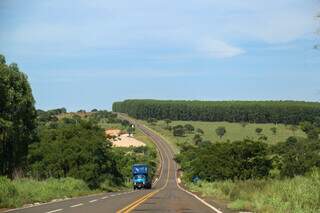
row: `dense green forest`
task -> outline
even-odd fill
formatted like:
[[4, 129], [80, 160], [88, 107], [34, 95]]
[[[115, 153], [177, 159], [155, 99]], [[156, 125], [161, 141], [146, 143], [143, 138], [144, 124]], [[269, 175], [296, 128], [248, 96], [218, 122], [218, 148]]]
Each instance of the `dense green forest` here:
[[133, 117], [146, 120], [150, 118], [155, 118], [161, 120], [165, 119], [178, 120], [189, 120], [212, 121], [247, 122], [254, 123], [274, 123], [297, 124], [303, 121], [307, 121], [314, 122], [315, 119], [320, 116], [320, 103], [316, 102], [286, 101], [192, 101], [138, 100], [126, 100], [122, 102], [115, 102], [113, 105], [113, 111], [118, 112], [126, 113]]
[[27, 166], [28, 145], [36, 140], [36, 111], [34, 105], [35, 101], [32, 95], [32, 91], [27, 79], [27, 76], [19, 70], [17, 64], [13, 63], [9, 65], [7, 64], [4, 56], [0, 55], [0, 175], [7, 175], [12, 177], [14, 173], [19, 173]]

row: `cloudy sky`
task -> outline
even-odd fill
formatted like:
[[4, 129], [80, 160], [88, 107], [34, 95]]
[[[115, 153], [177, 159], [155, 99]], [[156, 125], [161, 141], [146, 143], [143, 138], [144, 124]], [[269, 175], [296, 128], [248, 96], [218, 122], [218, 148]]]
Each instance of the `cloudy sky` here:
[[179, 99], [222, 100], [297, 100], [320, 101], [320, 50], [316, 50], [312, 47], [320, 41], [320, 36], [315, 35], [320, 22], [315, 18], [320, 9], [320, 2], [316, 0], [177, 0], [119, 0], [115, 1], [107, 0], [0, 0], [0, 53], [5, 55], [8, 63], [17, 62], [19, 66], [29, 77], [38, 108], [48, 109], [63, 106], [70, 110], [99, 108], [109, 110], [113, 101], [134, 98]]

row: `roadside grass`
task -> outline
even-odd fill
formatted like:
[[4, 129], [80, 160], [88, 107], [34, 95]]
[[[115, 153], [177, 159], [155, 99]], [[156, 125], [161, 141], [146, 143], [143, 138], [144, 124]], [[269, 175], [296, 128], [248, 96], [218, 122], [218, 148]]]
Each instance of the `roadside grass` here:
[[298, 213], [302, 212], [315, 213], [320, 211], [320, 170], [314, 170], [306, 176], [298, 176], [291, 179], [275, 180], [276, 179], [260, 180], [234, 181], [199, 182], [196, 184], [188, 182], [185, 184], [191, 191], [198, 192], [205, 196], [213, 197], [214, 199], [223, 200], [229, 202], [228, 207], [235, 210], [246, 210], [267, 213], [275, 212], [284, 213], [290, 212], [291, 213]]
[[[209, 140], [213, 142], [242, 140], [246, 138], [257, 140], [262, 135], [268, 136], [266, 142], [270, 144], [275, 144], [279, 142], [284, 141], [291, 136], [306, 137], [305, 133], [300, 130], [300, 129], [294, 132], [289, 129], [289, 125], [287, 126], [283, 124], [257, 124], [249, 123], [243, 127], [240, 123], [218, 122], [189, 121], [171, 121], [170, 126], [190, 124], [194, 126], [196, 130], [198, 127], [205, 132], [203, 136], [204, 140]], [[158, 121], [155, 126], [144, 121], [141, 122], [146, 125], [162, 135], [169, 141], [174, 144], [180, 144], [184, 142], [192, 142], [194, 134], [188, 134], [184, 137], [174, 137], [171, 131], [165, 129], [166, 125], [164, 121]], [[220, 126], [224, 126], [226, 129], [226, 133], [221, 139], [215, 134], [215, 129]], [[260, 128], [264, 130], [262, 132], [259, 136], [255, 131], [256, 128]], [[277, 133], [273, 134], [271, 130], [272, 126], [277, 128]]]
[[90, 190], [84, 181], [72, 178], [68, 178], [54, 179], [53, 178], [42, 181], [38, 181], [33, 179], [23, 179], [11, 180], [5, 177], [1, 176], [0, 179], [0, 208], [16, 207], [20, 207], [24, 204], [28, 204], [38, 202], [47, 202], [59, 198], [66, 198], [96, 193], [101, 192], [96, 190]]

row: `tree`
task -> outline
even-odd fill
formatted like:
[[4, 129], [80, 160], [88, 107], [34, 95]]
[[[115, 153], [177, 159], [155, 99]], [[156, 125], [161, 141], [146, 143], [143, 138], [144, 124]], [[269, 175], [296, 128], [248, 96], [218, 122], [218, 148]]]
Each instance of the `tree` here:
[[219, 135], [220, 139], [224, 136], [226, 132], [226, 128], [222, 126], [221, 126], [219, 127], [215, 130], [215, 131], [218, 137]]
[[256, 128], [255, 131], [259, 136], [262, 132], [264, 130], [261, 128]]
[[189, 133], [192, 133], [194, 131], [194, 127], [190, 124], [185, 124], [184, 126], [185, 130]]
[[319, 138], [319, 130], [315, 128], [307, 132], [307, 135], [308, 139], [313, 140], [318, 140]]
[[181, 125], [176, 125], [178, 126], [174, 126], [173, 129], [173, 135], [176, 136], [181, 137], [185, 136], [185, 130], [183, 126]]
[[272, 127], [271, 129], [270, 127], [270, 130], [273, 134], [274, 135], [278, 134], [277, 133], [277, 128], [276, 127]]
[[166, 123], [168, 129], [170, 123], [173, 122], [169, 119], [164, 119], [165, 124]]
[[249, 124], [247, 122], [241, 121], [241, 123], [240, 123], [243, 128], [244, 128]]
[[99, 110], [96, 109], [92, 109], [91, 112], [97, 112]]
[[52, 177], [56, 178], [67, 177], [72, 177], [84, 180], [92, 188], [97, 188], [100, 184], [106, 180], [117, 182], [118, 181], [122, 182], [122, 176], [116, 164], [114, 152], [111, 147], [111, 143], [106, 140], [103, 130], [94, 124], [88, 121], [80, 120], [80, 124], [76, 125], [72, 123], [65, 123], [61, 121], [57, 123], [57, 127], [53, 129], [48, 126], [42, 126], [38, 129], [40, 141], [31, 145], [30, 146], [30, 152], [28, 158], [32, 176], [40, 179], [44, 179]]
[[196, 131], [196, 133], [203, 135], [204, 133], [204, 131], [200, 128], [198, 128], [194, 131]]
[[193, 138], [193, 142], [195, 145], [199, 145], [203, 140], [203, 139], [200, 134], [195, 134]]
[[0, 145], [0, 175], [7, 175], [12, 177], [14, 172], [25, 168], [28, 151], [28, 145], [36, 140], [36, 111], [34, 106], [35, 102], [32, 93], [32, 91], [25, 74], [21, 72], [16, 64], [7, 65], [4, 56], [0, 55]]
[[314, 127], [312, 123], [308, 121], [303, 121], [305, 122], [301, 122], [300, 125], [301, 130], [307, 134], [308, 134], [308, 132], [314, 129]]

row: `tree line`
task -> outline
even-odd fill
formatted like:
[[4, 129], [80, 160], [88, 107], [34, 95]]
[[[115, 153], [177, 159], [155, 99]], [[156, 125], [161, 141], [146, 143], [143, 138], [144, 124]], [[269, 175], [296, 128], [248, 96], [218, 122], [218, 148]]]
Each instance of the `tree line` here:
[[303, 121], [313, 122], [320, 114], [320, 103], [316, 102], [290, 101], [185, 101], [163, 100], [125, 100], [125, 101], [113, 103], [113, 111], [125, 113], [133, 117], [146, 120], [152, 118], [160, 120], [164, 119], [179, 120], [221, 121], [238, 122], [263, 123], [271, 123], [298, 124]]

